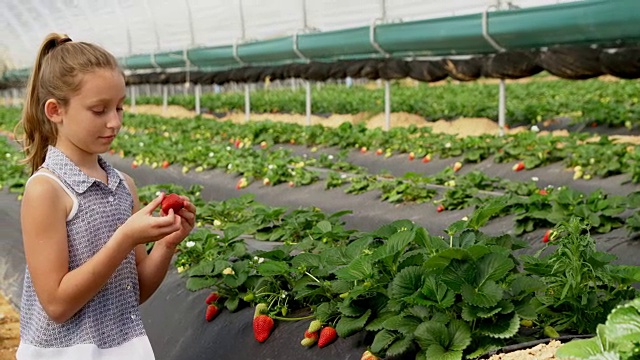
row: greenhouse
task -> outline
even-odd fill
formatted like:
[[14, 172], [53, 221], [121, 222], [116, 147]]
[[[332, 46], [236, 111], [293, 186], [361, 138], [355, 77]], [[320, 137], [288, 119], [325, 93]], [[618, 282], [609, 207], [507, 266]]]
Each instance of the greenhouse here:
[[640, 3], [636, 0], [368, 0], [97, 1], [75, 0], [0, 0], [0, 200], [2, 204], [0, 254], [0, 359], [56, 359], [444, 359], [638, 359], [640, 355], [640, 93]]

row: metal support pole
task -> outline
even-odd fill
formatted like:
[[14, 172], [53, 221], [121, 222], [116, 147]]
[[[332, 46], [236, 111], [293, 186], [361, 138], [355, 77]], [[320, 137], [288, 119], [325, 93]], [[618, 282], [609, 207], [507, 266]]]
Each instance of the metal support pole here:
[[4, 102], [4, 106], [7, 107], [11, 106], [10, 105], [9, 101], [10, 98], [9, 91], [5, 90], [6, 91], [3, 91]]
[[390, 130], [390, 113], [391, 109], [390, 88], [390, 82], [389, 80], [385, 80], [385, 100], [384, 98], [385, 104], [385, 117], [386, 131]]
[[502, 136], [504, 135], [506, 106], [506, 85], [504, 79], [500, 79], [499, 86], [499, 111], [498, 115], [499, 131], [499, 135]]
[[197, 115], [200, 115], [201, 113], [201, 84], [196, 84], [195, 87], [195, 110]]
[[251, 106], [250, 105], [250, 89], [249, 84], [245, 84], [245, 121], [249, 121], [250, 117]]
[[162, 107], [162, 113], [165, 114], [166, 114], [168, 107], [168, 86], [166, 85], [162, 85], [163, 100]]
[[306, 118], [307, 126], [311, 126], [311, 104], [312, 100], [311, 95], [311, 81], [307, 79], [306, 84]]
[[136, 108], [136, 96], [137, 90], [136, 85], [132, 85], [130, 88], [131, 106], [131, 111], [132, 113], [136, 113], [137, 109]]
[[20, 107], [19, 100], [19, 94], [18, 89], [14, 88], [12, 88], [12, 106], [15, 107]]

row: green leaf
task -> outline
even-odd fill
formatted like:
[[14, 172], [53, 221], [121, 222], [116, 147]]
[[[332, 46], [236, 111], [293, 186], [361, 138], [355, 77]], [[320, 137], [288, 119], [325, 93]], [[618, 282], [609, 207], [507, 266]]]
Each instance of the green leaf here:
[[334, 315], [336, 311], [332, 304], [327, 302], [324, 302], [317, 306], [315, 313], [317, 319], [324, 323], [328, 322], [333, 316]]
[[340, 319], [336, 325], [336, 331], [339, 337], [345, 338], [354, 334], [362, 330], [366, 324], [368, 319], [371, 314], [371, 309], [368, 309], [363, 315], [357, 318], [353, 318], [344, 316], [340, 317]]
[[206, 277], [190, 277], [187, 281], [186, 286], [188, 290], [192, 291], [196, 291], [211, 287], [217, 284], [218, 280], [216, 278]]
[[325, 220], [318, 222], [316, 225], [317, 228], [324, 233], [330, 232], [332, 230], [332, 226], [330, 222]]
[[450, 350], [462, 351], [468, 347], [472, 340], [471, 335], [471, 331], [469, 327], [465, 322], [458, 320], [452, 320], [447, 327], [449, 335], [450, 341], [448, 348]]
[[511, 283], [510, 291], [512, 295], [516, 297], [521, 296], [539, 291], [545, 288], [544, 282], [538, 278], [529, 276], [522, 275], [515, 278]]
[[391, 256], [396, 256], [403, 252], [406, 247], [413, 241], [416, 232], [409, 230], [403, 230], [405, 231], [400, 231], [390, 236], [384, 245], [380, 247], [374, 252], [373, 256], [374, 260], [377, 260]]
[[454, 292], [449, 289], [445, 284], [437, 279], [435, 275], [430, 275], [425, 278], [424, 285], [422, 289], [422, 293], [429, 299], [436, 303], [440, 308], [445, 309], [449, 308], [454, 304], [455, 300], [455, 296]]
[[409, 350], [413, 343], [413, 336], [403, 336], [392, 343], [389, 347], [386, 352], [387, 357], [397, 357], [405, 353]]
[[412, 316], [408, 316], [404, 314], [400, 314], [390, 318], [385, 321], [383, 325], [385, 329], [390, 330], [394, 330], [399, 332], [405, 335], [412, 335], [415, 331], [418, 326], [422, 323], [422, 320], [416, 317]]
[[632, 306], [621, 306], [614, 309], [608, 317], [604, 329], [604, 334], [609, 341], [619, 343], [638, 341], [640, 341], [640, 312]]
[[372, 275], [373, 271], [373, 266], [370, 257], [362, 256], [357, 258], [347, 266], [336, 270], [335, 273], [338, 278], [342, 280], [351, 281], [363, 280], [368, 278]]
[[434, 345], [447, 346], [449, 343], [449, 336], [447, 328], [443, 323], [432, 321], [426, 321], [419, 325], [414, 334], [418, 343], [422, 349], [426, 349]]
[[227, 309], [231, 312], [232, 312], [236, 311], [239, 305], [239, 298], [238, 296], [234, 296], [229, 298], [225, 301], [225, 305]]
[[451, 360], [462, 360], [463, 351], [449, 351], [440, 345], [431, 345], [426, 352], [426, 359]]
[[483, 308], [466, 304], [464, 304], [462, 308], [461, 317], [466, 321], [470, 322], [478, 318], [487, 318], [492, 316], [500, 312], [502, 308], [498, 306], [493, 307], [489, 308]]
[[291, 263], [292, 267], [297, 268], [301, 266], [305, 266], [307, 268], [315, 268], [320, 266], [322, 264], [320, 255], [308, 253], [301, 253], [292, 258]]
[[489, 280], [482, 284], [478, 289], [468, 284], [464, 284], [461, 289], [461, 293], [464, 300], [471, 305], [488, 308], [494, 306], [502, 299], [503, 291], [501, 287], [494, 281]]
[[417, 266], [411, 266], [413, 267], [408, 267], [399, 272], [392, 281], [389, 287], [389, 296], [393, 299], [402, 299], [414, 296], [415, 294], [419, 292], [423, 285], [424, 281], [424, 270]]
[[397, 334], [393, 333], [392, 331], [386, 330], [382, 330], [377, 333], [374, 338], [373, 342], [371, 346], [371, 351], [374, 353], [381, 353], [397, 338]]
[[480, 258], [477, 263], [478, 272], [476, 278], [476, 284], [481, 284], [488, 280], [496, 281], [502, 279], [515, 265], [513, 261], [509, 258], [507, 256], [496, 253], [489, 253]]
[[473, 283], [475, 276], [475, 269], [470, 262], [456, 260], [452, 260], [442, 273], [440, 280], [451, 289], [456, 292], [460, 292], [462, 288], [465, 284]]
[[446, 267], [450, 263], [452, 259], [463, 260], [468, 260], [473, 259], [471, 255], [466, 249], [454, 248], [448, 248], [444, 250], [433, 256], [426, 261], [424, 266], [428, 269], [441, 269]]
[[204, 260], [192, 267], [188, 270], [189, 277], [190, 276], [208, 276], [213, 275], [214, 264], [214, 260]]
[[289, 266], [286, 262], [280, 261], [266, 261], [257, 266], [257, 270], [261, 275], [266, 276], [282, 275], [287, 273], [289, 270]]
[[483, 320], [476, 323], [477, 328], [479, 333], [488, 336], [496, 338], [509, 338], [514, 336], [518, 332], [520, 325], [520, 318], [515, 312], [514, 313], [503, 315], [501, 314], [493, 318]]
[[595, 336], [594, 338], [586, 339], [574, 340], [564, 344], [556, 350], [556, 357], [561, 358], [559, 359], [565, 358], [576, 359], [574, 358], [583, 359], [591, 359], [592, 356], [601, 355], [602, 351], [601, 344]]
[[396, 312], [385, 312], [378, 314], [373, 320], [366, 325], [365, 329], [368, 331], [379, 331], [383, 329], [384, 327], [384, 322], [388, 319], [392, 317], [396, 316]]

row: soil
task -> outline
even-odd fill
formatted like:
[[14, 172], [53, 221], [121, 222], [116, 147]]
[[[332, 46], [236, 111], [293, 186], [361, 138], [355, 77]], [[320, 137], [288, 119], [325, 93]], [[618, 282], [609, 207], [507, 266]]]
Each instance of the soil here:
[[14, 360], [19, 341], [19, 316], [16, 310], [0, 292], [0, 360]]
[[489, 360], [548, 360], [557, 359], [555, 356], [556, 350], [563, 344], [559, 341], [553, 340], [546, 344], [540, 344], [536, 346], [529, 349], [521, 350], [509, 353], [504, 354], [500, 354], [492, 356]]

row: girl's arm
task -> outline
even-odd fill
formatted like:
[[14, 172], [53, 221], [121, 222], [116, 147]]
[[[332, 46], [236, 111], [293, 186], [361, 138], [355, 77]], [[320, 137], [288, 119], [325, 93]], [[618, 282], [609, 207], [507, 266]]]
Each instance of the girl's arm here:
[[[177, 245], [188, 236], [194, 226], [196, 207], [184, 197], [186, 207], [178, 212], [181, 221], [179, 230], [156, 242], [151, 252], [148, 255], [144, 244], [136, 246], [136, 259], [140, 292], [140, 304], [144, 303], [158, 288], [164, 279], [166, 275]], [[135, 183], [128, 175], [124, 174], [134, 201], [133, 213], [136, 213], [140, 208], [140, 204]]]
[[115, 232], [108, 242], [89, 261], [69, 272], [69, 262], [66, 218], [69, 211], [70, 198], [58, 184], [44, 176], [33, 177], [25, 190], [21, 208], [21, 223], [26, 260], [36, 294], [47, 315], [57, 323], [62, 323], [70, 318], [83, 306], [98, 293], [128, 254], [139, 244], [158, 240], [180, 229], [180, 218], [176, 215], [157, 218], [152, 216], [152, 211], [160, 205], [162, 197], [157, 198], [135, 216], [131, 218]]

